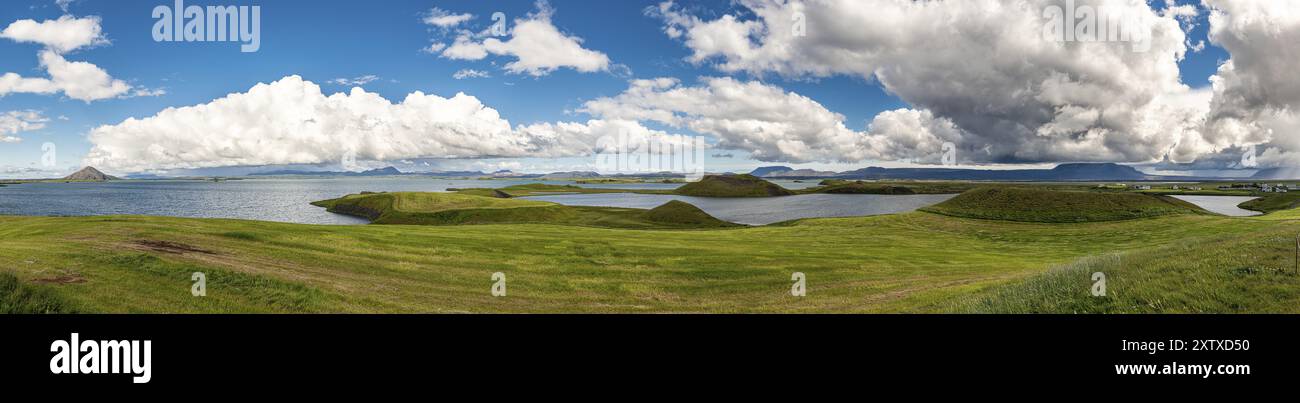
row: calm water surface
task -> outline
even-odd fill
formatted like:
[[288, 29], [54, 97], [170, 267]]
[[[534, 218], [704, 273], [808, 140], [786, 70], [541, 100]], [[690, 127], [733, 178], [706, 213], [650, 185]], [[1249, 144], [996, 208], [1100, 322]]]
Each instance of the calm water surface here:
[[1240, 217], [1263, 215], [1262, 213], [1254, 211], [1242, 209], [1236, 206], [1242, 203], [1252, 200], [1257, 199], [1257, 197], [1245, 196], [1202, 196], [1190, 195], [1188, 196], [1172, 196], [1174, 197], [1194, 204], [1206, 210], [1216, 213], [1229, 216]]
[[[137, 215], [244, 219], [296, 223], [350, 225], [367, 223], [364, 219], [331, 213], [308, 203], [364, 191], [381, 192], [410, 191], [440, 192], [452, 188], [497, 188], [529, 183], [574, 184], [574, 181], [508, 180], [457, 180], [397, 177], [367, 177], [363, 178], [277, 178], [237, 180], [221, 182], [169, 180], [121, 181], [98, 183], [31, 183], [0, 187], [0, 214], [38, 216]], [[563, 204], [578, 205], [652, 208], [673, 199], [682, 200], [695, 205], [721, 219], [746, 224], [764, 224], [800, 218], [877, 215], [904, 212], [946, 200], [950, 195], [891, 196], [861, 195], [809, 195], [756, 199], [715, 199], [672, 196], [624, 194], [543, 196], [534, 198]], [[611, 189], [676, 189], [680, 184], [637, 183], [580, 185], [585, 187]], [[816, 182], [774, 181], [782, 186], [793, 189], [816, 186]]]
[[308, 203], [366, 191], [383, 192], [406, 191], [444, 192], [447, 188], [495, 188], [537, 182], [570, 184], [574, 182], [526, 180], [450, 180], [423, 178], [379, 177], [375, 178], [354, 178], [254, 179], [219, 182], [197, 181], [118, 181], [98, 183], [31, 183], [0, 187], [0, 214], [38, 216], [145, 215], [205, 218], [230, 218], [310, 224], [366, 224], [364, 219], [331, 213]]

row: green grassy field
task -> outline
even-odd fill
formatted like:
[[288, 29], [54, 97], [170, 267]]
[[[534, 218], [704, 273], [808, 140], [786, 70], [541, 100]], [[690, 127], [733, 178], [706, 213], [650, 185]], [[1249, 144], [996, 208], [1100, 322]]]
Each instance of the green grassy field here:
[[[536, 212], [558, 206], [540, 202], [459, 194], [393, 193], [354, 195], [318, 204], [375, 210], [375, 218], [411, 219], [412, 225], [320, 226], [234, 220], [123, 216], [87, 217], [0, 217], [0, 274], [0, 305], [0, 312], [331, 313], [571, 312], [852, 313], [969, 313], [1300, 312], [1300, 279], [1294, 272], [1295, 235], [1300, 232], [1300, 211], [1287, 210], [1248, 219], [1212, 215], [1157, 196], [1134, 193], [1052, 192], [999, 189], [996, 195], [980, 188], [952, 205], [979, 213], [977, 218], [922, 212], [870, 217], [803, 220], [764, 227], [706, 229], [717, 222], [687, 203], [671, 203], [653, 210], [624, 209], [627, 222], [653, 221], [674, 229], [600, 228], [590, 225], [591, 217], [538, 223], [484, 223], [465, 218], [488, 214], [505, 221], [557, 218]], [[1108, 274], [1108, 297], [1091, 297], [1092, 271]], [[794, 271], [807, 274], [808, 296], [794, 298], [789, 292]], [[508, 296], [491, 296], [491, 276], [498, 271], [507, 274]], [[193, 297], [190, 291], [194, 271], [207, 274], [207, 297]], [[1019, 210], [1021, 221], [1000, 219]], [[440, 217], [427, 223], [421, 214]], [[1023, 213], [1042, 222], [1025, 222]]]
[[[1009, 284], [1091, 255], [1162, 248], [1202, 239], [1250, 234], [1293, 225], [1289, 222], [1186, 215], [1112, 222], [1072, 224], [1019, 223], [956, 218], [924, 213], [873, 217], [807, 220], [784, 226], [715, 231], [630, 230], [551, 225], [407, 226], [316, 226], [247, 221], [145, 217], [0, 217], [0, 267], [10, 268], [33, 292], [49, 293], [64, 309], [81, 312], [895, 312], [948, 312], [989, 287]], [[489, 294], [492, 272], [507, 273], [509, 295], [495, 299]], [[789, 296], [791, 273], [804, 272], [808, 277], [808, 297]], [[190, 275], [198, 270], [207, 274], [208, 297], [190, 296]], [[1280, 304], [1258, 295], [1247, 301], [1262, 311]], [[1124, 286], [1112, 285], [1118, 296]], [[1233, 256], [1246, 261], [1255, 255]]]

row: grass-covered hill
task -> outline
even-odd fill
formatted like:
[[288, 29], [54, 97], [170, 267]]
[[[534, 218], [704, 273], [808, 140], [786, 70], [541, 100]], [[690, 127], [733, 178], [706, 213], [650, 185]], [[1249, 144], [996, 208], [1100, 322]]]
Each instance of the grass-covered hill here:
[[685, 202], [674, 200], [645, 212], [642, 216], [648, 221], [663, 224], [677, 224], [703, 228], [714, 227], [733, 227], [739, 225], [720, 220], [712, 216], [695, 206]]
[[701, 197], [765, 197], [794, 195], [796, 193], [773, 183], [751, 175], [710, 175], [703, 177], [700, 181], [688, 183], [676, 189], [674, 193], [679, 195]]
[[957, 217], [1027, 222], [1061, 223], [1113, 221], [1183, 214], [1211, 214], [1193, 204], [1167, 196], [1138, 193], [1115, 193], [1072, 191], [1060, 191], [1023, 187], [983, 187], [968, 191], [940, 204], [920, 209], [927, 212]]
[[574, 225], [613, 228], [648, 229], [679, 229], [712, 228], [739, 226], [716, 219], [686, 203], [671, 203], [652, 210], [598, 207], [568, 206], [539, 201], [455, 193], [398, 192], [394, 193], [365, 193], [311, 203], [332, 212], [368, 218], [373, 224], [406, 225], [536, 224]]

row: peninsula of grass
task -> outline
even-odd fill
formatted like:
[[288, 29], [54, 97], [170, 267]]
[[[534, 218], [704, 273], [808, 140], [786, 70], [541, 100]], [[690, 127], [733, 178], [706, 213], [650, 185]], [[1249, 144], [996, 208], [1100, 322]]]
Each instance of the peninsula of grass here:
[[1239, 208], [1265, 213], [1269, 213], [1300, 208], [1300, 192], [1289, 193], [1274, 193], [1264, 194], [1262, 197], [1245, 202], [1238, 205]]
[[961, 194], [942, 203], [920, 209], [926, 212], [956, 217], [1009, 221], [1055, 223], [1102, 222], [1187, 214], [1212, 214], [1190, 203], [1168, 196], [1137, 193], [1115, 193], [1072, 191], [1058, 191], [1024, 187], [982, 187]]
[[647, 181], [642, 179], [618, 178], [598, 178], [594, 179], [583, 179], [575, 180], [575, 183], [580, 184], [635, 184], [644, 183]]
[[313, 202], [312, 205], [326, 208], [328, 212], [364, 217], [376, 223], [399, 223], [412, 220], [414, 215], [433, 214], [444, 211], [469, 209], [480, 210], [552, 206], [552, 203], [504, 198], [485, 197], [444, 193], [419, 192], [375, 193], [365, 193], [345, 196], [341, 198]]
[[448, 191], [460, 194], [493, 197], [523, 197], [566, 194], [591, 194], [614, 193], [661, 194], [672, 194], [672, 190], [648, 189], [609, 189], [587, 188], [574, 185], [562, 185], [538, 183], [517, 185], [500, 188], [449, 188]]
[[394, 193], [365, 193], [311, 203], [332, 212], [368, 218], [373, 224], [402, 225], [473, 225], [496, 224], [550, 224], [635, 229], [685, 229], [739, 227], [740, 225], [721, 221], [686, 203], [672, 202], [652, 210], [601, 207], [567, 206], [548, 202], [453, 193], [398, 192]]
[[688, 183], [674, 190], [674, 194], [686, 196], [705, 197], [724, 197], [728, 198], [788, 196], [796, 193], [773, 183], [751, 175], [706, 175], [700, 181]]
[[889, 195], [912, 195], [918, 193], [911, 188], [898, 185], [857, 181], [838, 181], [825, 184], [821, 187], [811, 188], [810, 193], [835, 194], [866, 194]]

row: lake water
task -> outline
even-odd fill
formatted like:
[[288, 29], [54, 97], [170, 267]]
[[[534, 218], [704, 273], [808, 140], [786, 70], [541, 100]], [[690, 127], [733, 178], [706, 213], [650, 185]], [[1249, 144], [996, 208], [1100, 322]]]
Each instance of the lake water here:
[[761, 198], [704, 198], [684, 196], [617, 193], [613, 194], [583, 194], [534, 196], [527, 199], [553, 202], [566, 205], [633, 208], [650, 209], [672, 200], [679, 200], [696, 206], [715, 217], [727, 221], [744, 224], [762, 225], [802, 218], [868, 216], [908, 212], [948, 200], [956, 195], [846, 195], [816, 194]]
[[1262, 213], [1254, 211], [1242, 209], [1236, 206], [1242, 203], [1252, 200], [1257, 199], [1257, 197], [1245, 196], [1200, 196], [1191, 195], [1187, 196], [1172, 196], [1174, 197], [1189, 202], [1209, 211], [1228, 216], [1241, 217], [1262, 215]]
[[[359, 178], [248, 179], [222, 182], [153, 180], [147, 181], [117, 181], [97, 183], [29, 183], [0, 187], [0, 214], [39, 216], [142, 215], [206, 218], [230, 218], [311, 224], [366, 224], [364, 219], [331, 213], [308, 203], [365, 191], [384, 192], [407, 191], [437, 192], [452, 188], [495, 188], [530, 183], [574, 184], [570, 181], [509, 180], [452, 180], [399, 177], [367, 177]], [[632, 184], [645, 186], [662, 185], [677, 187], [673, 184]]]
[[[327, 178], [253, 179], [220, 182], [172, 180], [120, 181], [97, 183], [29, 183], [0, 187], [0, 215], [55, 216], [120, 215], [144, 215], [207, 218], [226, 218], [313, 224], [353, 225], [367, 223], [364, 219], [331, 213], [308, 203], [364, 191], [381, 192], [410, 191], [440, 192], [450, 188], [496, 188], [529, 183], [574, 184], [574, 181], [508, 180], [454, 180], [408, 177], [365, 177], [361, 178]], [[758, 199], [715, 199], [651, 195], [619, 194], [549, 196], [536, 198], [564, 204], [653, 208], [673, 198], [689, 202], [724, 220], [748, 224], [763, 224], [799, 218], [857, 216], [904, 212], [946, 200], [950, 195], [889, 196], [865, 195], [808, 195]], [[637, 183], [623, 184], [580, 185], [584, 187], [614, 189], [674, 189], [681, 184]], [[775, 181], [780, 185], [793, 189], [816, 186], [816, 182]]]

